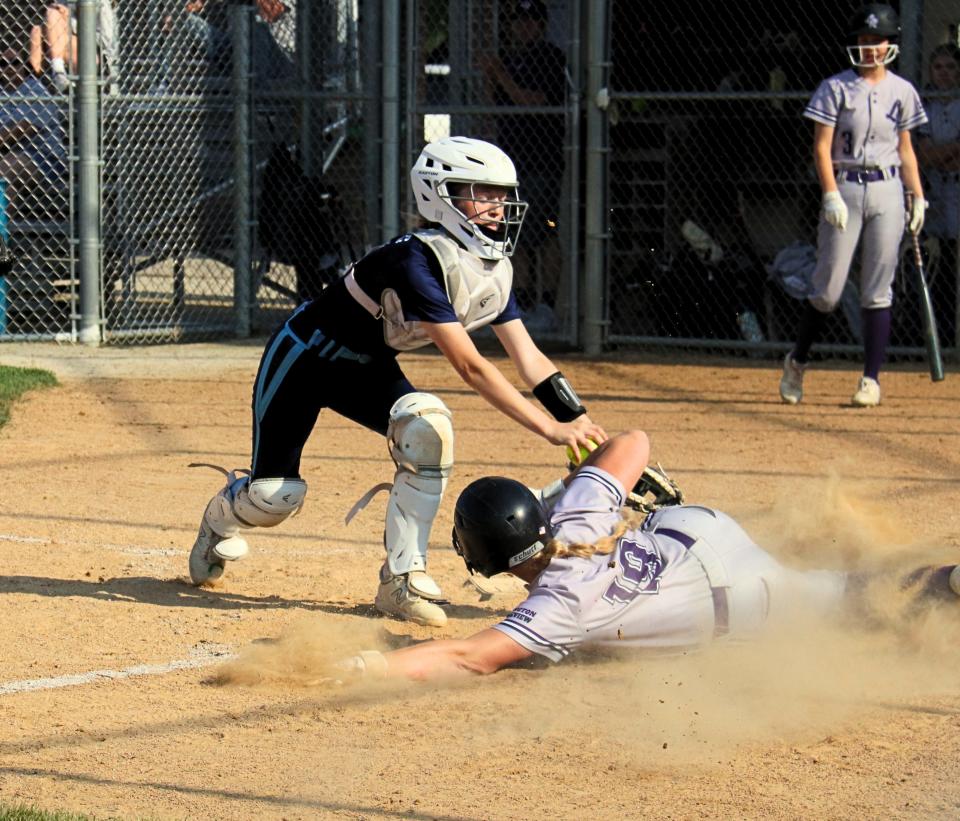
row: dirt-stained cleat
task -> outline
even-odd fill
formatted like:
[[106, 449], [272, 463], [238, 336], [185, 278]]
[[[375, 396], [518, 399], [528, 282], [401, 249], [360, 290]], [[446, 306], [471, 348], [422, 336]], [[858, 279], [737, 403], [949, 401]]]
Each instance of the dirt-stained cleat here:
[[192, 583], [197, 586], [215, 584], [223, 575], [226, 562], [239, 560], [247, 554], [248, 550], [247, 542], [241, 536], [224, 537], [213, 531], [204, 518], [201, 522], [197, 538], [191, 550], [189, 561], [189, 570]]
[[401, 575], [392, 575], [385, 564], [380, 573], [380, 582], [374, 605], [380, 613], [426, 626], [441, 627], [447, 624], [447, 616], [438, 602], [443, 601], [440, 589], [428, 575], [420, 570]]
[[190, 466], [212, 467], [227, 476], [227, 484], [209, 501], [202, 518], [197, 538], [191, 550], [189, 564], [191, 581], [196, 585], [213, 584], [222, 576], [226, 562], [241, 560], [249, 551], [246, 540], [240, 535], [241, 529], [276, 526], [302, 507], [306, 492], [306, 483], [300, 478], [266, 478], [250, 479], [247, 471], [228, 471], [217, 466], [195, 463]]
[[873, 378], [863, 375], [860, 379], [857, 390], [852, 397], [851, 401], [854, 406], [861, 407], [871, 407], [879, 405], [881, 400], [881, 393], [879, 383]]

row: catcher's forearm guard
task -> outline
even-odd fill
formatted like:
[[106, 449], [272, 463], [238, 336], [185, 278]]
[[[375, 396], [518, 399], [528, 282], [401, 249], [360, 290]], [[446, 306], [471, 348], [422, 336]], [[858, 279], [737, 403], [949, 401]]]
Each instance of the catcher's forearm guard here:
[[558, 371], [545, 379], [533, 388], [533, 394], [550, 414], [559, 422], [570, 422], [587, 412], [573, 388], [559, 370]]

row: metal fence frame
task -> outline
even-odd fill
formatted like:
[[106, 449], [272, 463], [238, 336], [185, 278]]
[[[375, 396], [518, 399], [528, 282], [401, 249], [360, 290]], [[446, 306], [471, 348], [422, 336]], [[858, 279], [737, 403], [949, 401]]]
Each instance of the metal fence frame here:
[[[233, 57], [229, 102], [233, 109], [233, 158], [231, 186], [233, 295], [231, 327], [210, 327], [209, 332], [244, 337], [256, 331], [252, 319], [256, 298], [256, 140], [253, 124], [259, 110], [279, 100], [301, 107], [301, 144], [314, 145], [306, 132], [315, 126], [310, 107], [333, 102], [363, 108], [363, 194], [367, 246], [386, 240], [409, 226], [412, 209], [406, 182], [408, 168], [419, 149], [425, 114], [490, 116], [510, 109], [472, 103], [427, 104], [418, 88], [423, 69], [417, 37], [425, 3], [420, 0], [353, 0], [351, 21], [363, 49], [355, 77], [335, 91], [303, 88], [265, 91], [252, 88], [249, 54], [252, 5], [233, 6], [230, 30]], [[808, 98], [808, 92], [653, 92], [610, 87], [613, 1], [554, 0], [552, 6], [567, 14], [568, 95], [564, 107], [524, 108], [524, 113], [563, 114], [566, 125], [564, 199], [564, 276], [571, 310], [565, 323], [552, 338], [596, 355], [611, 345], [767, 352], [784, 351], [786, 343], [634, 334], [611, 331], [611, 303], [618, 299], [611, 286], [611, 245], [610, 116], [612, 108], [638, 101], [794, 101]], [[99, 0], [77, 0], [79, 66], [76, 87], [69, 93], [70, 195], [68, 220], [76, 232], [69, 242], [73, 301], [69, 330], [51, 338], [91, 345], [178, 338], [178, 330], [130, 331], [108, 328], [104, 276], [102, 128], [110, 112], [144, 99], [105, 96], [97, 62], [96, 21]], [[920, 0], [907, 0], [905, 10], [902, 64], [908, 77], [919, 72], [920, 24], [909, 12]], [[326, 171], [346, 137], [346, 114], [343, 121], [329, 124], [336, 133], [328, 156], [304, 156], [304, 164]], [[173, 301], [182, 296], [182, 262], [174, 263]], [[825, 352], [847, 354], [859, 350], [858, 345], [820, 345]], [[450, 11], [452, 21], [465, 17], [460, 13], [475, 0], [465, 0]], [[893, 347], [890, 353], [917, 356], [921, 347]], [[307, 18], [312, 8], [310, 0], [297, 3]], [[299, 47], [307, 53], [312, 45], [302, 36]], [[14, 338], [49, 338], [38, 334]]]

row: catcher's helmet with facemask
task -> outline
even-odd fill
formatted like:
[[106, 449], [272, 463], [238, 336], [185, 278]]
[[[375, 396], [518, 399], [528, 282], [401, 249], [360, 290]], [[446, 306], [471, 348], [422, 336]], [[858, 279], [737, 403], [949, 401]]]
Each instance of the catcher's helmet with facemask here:
[[464, 489], [457, 501], [454, 514], [453, 543], [457, 552], [464, 560], [469, 571], [488, 577], [510, 570], [539, 553], [551, 538], [549, 525], [541, 505], [529, 488], [517, 481], [502, 477], [485, 477], [473, 482]]
[[[510, 157], [498, 147], [482, 140], [464, 137], [449, 137], [426, 144], [411, 171], [411, 184], [419, 213], [428, 221], [439, 224], [458, 242], [477, 257], [496, 260], [512, 256], [528, 204], [519, 199], [516, 169]], [[503, 207], [503, 218], [494, 224], [483, 226], [470, 220], [459, 206], [465, 200], [475, 200], [482, 211], [485, 202], [492, 207]], [[498, 186], [507, 190], [506, 201], [478, 200], [476, 189], [482, 186]]]
[[[899, 18], [895, 10], [890, 5], [879, 3], [869, 3], [860, 8], [851, 19], [847, 28], [847, 54], [852, 64], [857, 67], [871, 67], [875, 65], [888, 65], [895, 60], [899, 52], [899, 46], [896, 41], [900, 38], [901, 28]], [[864, 51], [874, 48], [870, 46], [862, 46], [858, 44], [858, 38], [864, 35], [871, 35], [888, 40], [889, 44], [886, 54], [879, 64], [873, 61], [867, 62], [864, 58]]]

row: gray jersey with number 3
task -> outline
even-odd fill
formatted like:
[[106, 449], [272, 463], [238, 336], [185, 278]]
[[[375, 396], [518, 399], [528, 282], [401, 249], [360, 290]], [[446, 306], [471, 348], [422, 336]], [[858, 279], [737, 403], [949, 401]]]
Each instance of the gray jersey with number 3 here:
[[900, 132], [911, 130], [928, 120], [916, 89], [905, 79], [889, 71], [879, 83], [871, 84], [851, 68], [822, 81], [805, 110], [803, 116], [835, 129], [831, 154], [835, 165], [842, 167], [865, 168], [886, 168], [902, 164], [898, 151]]

